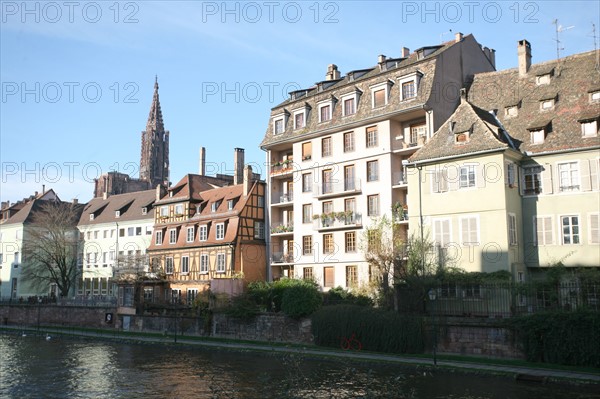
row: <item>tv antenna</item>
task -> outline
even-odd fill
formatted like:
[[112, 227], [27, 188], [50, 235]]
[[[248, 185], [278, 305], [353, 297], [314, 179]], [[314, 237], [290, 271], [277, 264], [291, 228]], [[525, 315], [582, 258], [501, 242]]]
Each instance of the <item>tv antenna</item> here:
[[443, 43], [443, 37], [444, 35], [452, 33], [452, 29], [448, 29], [450, 30], [446, 32], [442, 32], [440, 35], [440, 43]]
[[574, 26], [564, 27], [558, 23], [558, 19], [554, 19], [553, 23], [556, 27], [555, 32], [556, 30], [556, 40], [555, 38], [556, 44], [557, 56], [557, 60], [560, 59], [560, 50], [564, 50], [565, 49], [560, 47], [561, 42], [559, 38], [559, 33], [561, 33], [567, 30], [574, 28]]
[[592, 34], [594, 42], [594, 52], [596, 55], [596, 60], [595, 69], [598, 70], [600, 69], [600, 51], [599, 53], [598, 48], [597, 41], [598, 37], [596, 34], [596, 28], [594, 23], [592, 21]]

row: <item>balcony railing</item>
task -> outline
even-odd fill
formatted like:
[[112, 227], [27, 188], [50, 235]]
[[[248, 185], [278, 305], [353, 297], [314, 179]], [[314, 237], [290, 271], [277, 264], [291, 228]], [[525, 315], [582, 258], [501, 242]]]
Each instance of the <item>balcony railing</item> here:
[[351, 213], [341, 212], [337, 215], [335, 212], [331, 214], [318, 215], [313, 222], [313, 228], [317, 230], [338, 229], [346, 229], [357, 228], [362, 226], [362, 217], [360, 213]]
[[271, 259], [271, 263], [292, 263], [294, 262], [294, 258], [292, 254], [285, 253], [281, 252], [273, 252], [272, 255]]
[[403, 171], [396, 171], [392, 173], [392, 186], [404, 186], [408, 184], [407, 177], [406, 173]]
[[282, 162], [278, 162], [271, 166], [271, 175], [283, 174], [294, 171], [293, 170], [293, 162], [291, 161], [286, 161]]
[[313, 195], [316, 197], [321, 197], [341, 195], [356, 193], [359, 193], [361, 190], [361, 183], [360, 179], [344, 179], [344, 180], [333, 182], [324, 182], [319, 184], [315, 184], [313, 188]]
[[293, 224], [289, 223], [285, 224], [276, 224], [271, 226], [271, 235], [282, 234], [289, 234], [293, 233]]
[[293, 193], [275, 193], [273, 197], [273, 201], [270, 205], [276, 205], [285, 204], [293, 202], [293, 197], [294, 199]]

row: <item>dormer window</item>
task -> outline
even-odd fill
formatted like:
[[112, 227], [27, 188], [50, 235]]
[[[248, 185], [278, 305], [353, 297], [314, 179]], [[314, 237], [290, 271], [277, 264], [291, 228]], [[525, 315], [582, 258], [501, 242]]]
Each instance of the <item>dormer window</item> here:
[[585, 119], [579, 120], [579, 121], [581, 125], [582, 133], [582, 137], [596, 137], [598, 134], [598, 118], [588, 118], [590, 119]]
[[120, 211], [118, 210], [116, 211], [115, 212], [115, 218], [120, 218]]
[[354, 115], [356, 112], [360, 95], [363, 93], [356, 88], [355, 91], [341, 96], [342, 105], [343, 105], [342, 111], [344, 118], [345, 116]]
[[227, 202], [228, 206], [228, 210], [233, 210], [234, 206], [234, 200], [228, 200]]
[[220, 205], [222, 201], [220, 200], [218, 201], [216, 201], [211, 204], [211, 212], [216, 212]]
[[600, 90], [598, 90], [590, 92], [590, 101], [591, 103], [600, 102]]
[[505, 117], [509, 118], [518, 116], [518, 107], [517, 105], [513, 105], [505, 108]]
[[536, 85], [545, 85], [550, 84], [551, 77], [551, 73], [547, 73], [545, 74], [536, 76]]
[[331, 120], [333, 111], [334, 101], [333, 97], [331, 97], [326, 100], [322, 101], [317, 104], [318, 108], [319, 116], [319, 122], [325, 122]]
[[296, 129], [300, 129], [305, 128], [308, 117], [309, 110], [310, 108], [306, 105], [298, 109], [293, 110], [293, 124], [294, 124], [293, 128]]
[[412, 73], [398, 78], [401, 90], [400, 91], [400, 97], [401, 101], [404, 101], [412, 99], [416, 97], [418, 93], [418, 87], [422, 76], [422, 72], [416, 71]]
[[470, 141], [470, 131], [463, 131], [465, 132], [460, 132], [455, 134], [455, 144], [464, 144]]
[[276, 115], [272, 117], [273, 123], [273, 133], [276, 135], [281, 134], [285, 131], [285, 127], [287, 120], [288, 113], [287, 112], [283, 112], [281, 113]]
[[539, 129], [534, 129], [530, 130], [530, 139], [532, 144], [541, 144], [544, 142], [545, 138], [545, 129], [543, 128], [537, 128]]
[[372, 101], [372, 108], [377, 108], [382, 107], [388, 104], [389, 93], [391, 86], [392, 82], [388, 80], [388, 81], [372, 86], [370, 86]]
[[95, 214], [94, 213], [90, 213], [89, 216], [89, 220], [92, 221], [94, 220], [95, 216]]
[[142, 215], [147, 215], [147, 207], [142, 207]]
[[545, 99], [540, 101], [540, 110], [544, 111], [553, 109], [555, 105], [555, 99], [553, 98], [549, 99]]

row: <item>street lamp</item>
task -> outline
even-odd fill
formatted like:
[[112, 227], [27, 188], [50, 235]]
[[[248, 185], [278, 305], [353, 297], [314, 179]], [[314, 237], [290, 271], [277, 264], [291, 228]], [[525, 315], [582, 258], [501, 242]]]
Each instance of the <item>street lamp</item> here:
[[428, 296], [431, 303], [431, 308], [433, 331], [433, 356], [434, 366], [437, 366], [437, 359], [436, 355], [437, 347], [437, 330], [435, 322], [435, 314], [434, 309], [436, 297], [436, 293], [435, 289], [431, 288], [428, 292]]

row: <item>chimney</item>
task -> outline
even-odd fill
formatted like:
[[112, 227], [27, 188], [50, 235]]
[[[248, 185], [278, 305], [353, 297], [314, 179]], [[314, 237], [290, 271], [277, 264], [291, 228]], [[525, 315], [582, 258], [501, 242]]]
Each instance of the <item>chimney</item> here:
[[161, 184], [158, 184], [156, 187], [156, 201], [159, 201], [163, 195], [164, 195], [166, 190], [165, 189]]
[[527, 40], [523, 39], [518, 42], [518, 62], [519, 76], [524, 77], [527, 73], [531, 65], [531, 45]]
[[466, 88], [461, 88], [460, 91], [461, 103], [464, 102], [466, 102], [467, 97], [467, 93]]
[[45, 189], [45, 185], [42, 185], [42, 194], [45, 194], [46, 190]]
[[103, 200], [106, 200], [108, 197], [108, 193], [109, 192], [105, 191], [103, 193]]
[[244, 168], [243, 179], [243, 195], [248, 195], [252, 186], [253, 176], [252, 168], [249, 164]]
[[494, 68], [496, 67], [495, 62], [495, 51], [496, 50], [485, 47], [482, 48], [482, 49], [485, 55], [488, 59]]
[[378, 63], [380, 71], [384, 71], [387, 69], [386, 56], [384, 55], [379, 55], [378, 58]]
[[205, 147], [201, 147], [199, 153], [199, 175], [204, 176], [205, 174], [206, 169], [205, 168], [205, 158], [206, 154]]
[[401, 52], [401, 58], [405, 58], [409, 57], [410, 53], [410, 49], [406, 47], [402, 47]]
[[78, 200], [77, 198], [73, 198], [72, 201], [73, 205], [77, 205], [78, 204]]
[[234, 185], [241, 184], [243, 182], [244, 164], [244, 149], [240, 148], [234, 148]]
[[38, 193], [39, 195], [38, 191], [35, 191], [34, 194], [35, 197], [38, 197]]
[[461, 32], [457, 32], [456, 34], [455, 32], [455, 43], [459, 43], [463, 38], [463, 34]]
[[338, 67], [334, 64], [330, 64], [327, 71], [325, 80], [327, 81], [340, 79], [340, 73], [337, 68]]

